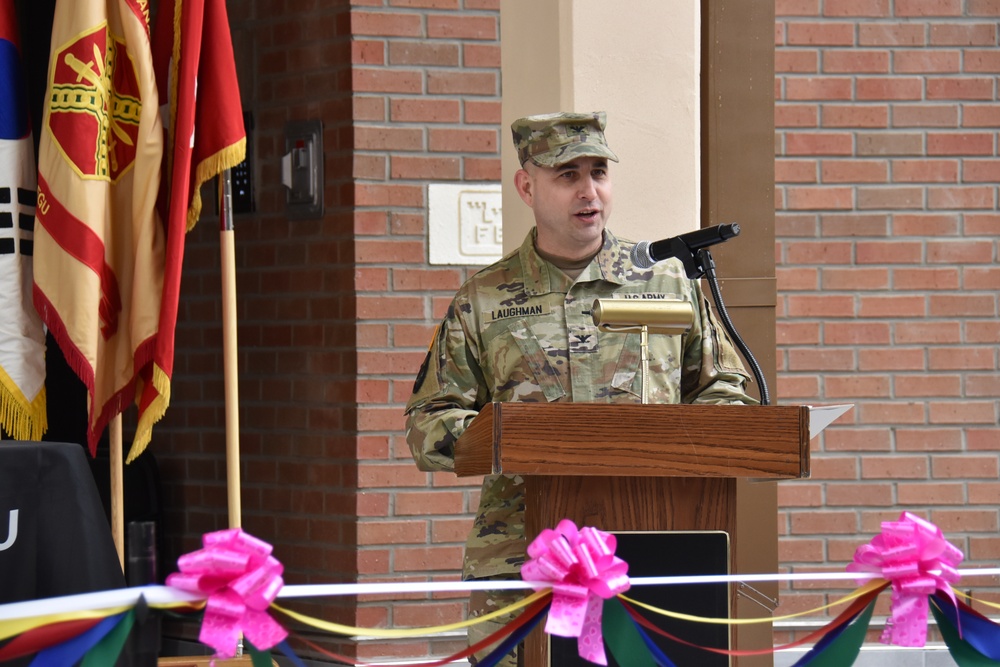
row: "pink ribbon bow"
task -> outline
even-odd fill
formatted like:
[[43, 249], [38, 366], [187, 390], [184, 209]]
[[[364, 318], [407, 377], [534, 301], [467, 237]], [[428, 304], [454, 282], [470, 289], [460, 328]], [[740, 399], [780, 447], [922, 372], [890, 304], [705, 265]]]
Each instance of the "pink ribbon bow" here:
[[936, 525], [905, 511], [897, 522], [882, 522], [882, 533], [874, 537], [871, 542], [858, 548], [847, 570], [851, 572], [868, 572], [879, 573], [892, 584], [891, 615], [881, 638], [882, 643], [913, 647], [925, 646], [927, 631], [928, 597], [938, 589], [947, 594], [957, 607], [957, 601], [950, 584], [958, 581], [960, 577], [956, 568], [964, 556], [962, 552], [945, 540], [941, 531]]
[[202, 539], [204, 548], [181, 556], [177, 561], [180, 572], [169, 575], [166, 582], [168, 586], [208, 596], [199, 638], [201, 642], [215, 649], [217, 657], [231, 657], [235, 655], [239, 637], [241, 632], [253, 646], [263, 650], [269, 649], [284, 639], [288, 634], [266, 611], [283, 586], [281, 563], [271, 556], [272, 545], [243, 532], [239, 527], [205, 534]]
[[547, 633], [559, 636], [578, 638], [578, 652], [581, 657], [593, 663], [607, 665], [601, 626], [603, 599], [609, 599], [629, 589], [630, 585], [627, 574], [628, 564], [614, 555], [617, 540], [614, 536], [590, 527], [577, 528], [574, 522], [564, 518], [555, 530], [545, 529], [527, 548], [529, 559], [521, 568], [522, 579], [531, 582], [543, 582], [553, 588], [553, 598], [545, 629]]

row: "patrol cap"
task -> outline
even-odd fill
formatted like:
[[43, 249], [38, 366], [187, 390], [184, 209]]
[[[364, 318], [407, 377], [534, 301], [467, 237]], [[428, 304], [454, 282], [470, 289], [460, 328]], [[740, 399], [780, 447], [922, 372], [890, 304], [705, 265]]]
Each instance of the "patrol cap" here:
[[603, 131], [606, 124], [606, 112], [600, 111], [591, 113], [568, 113], [564, 112], [529, 116], [514, 121], [511, 126], [514, 144], [518, 152], [519, 161], [522, 166], [529, 160], [540, 166], [555, 167], [582, 156], [601, 157], [618, 162], [618, 158], [608, 147]]

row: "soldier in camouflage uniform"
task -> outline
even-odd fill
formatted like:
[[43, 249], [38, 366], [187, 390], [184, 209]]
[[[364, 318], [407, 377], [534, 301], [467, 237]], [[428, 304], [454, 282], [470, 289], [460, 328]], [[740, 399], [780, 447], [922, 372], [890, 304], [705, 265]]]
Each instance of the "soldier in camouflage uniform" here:
[[[407, 406], [407, 440], [420, 470], [454, 470], [454, 443], [483, 406], [492, 401], [640, 403], [642, 389], [640, 335], [598, 331], [590, 313], [596, 298], [675, 299], [691, 302], [695, 316], [691, 329], [683, 335], [649, 335], [648, 403], [755, 403], [743, 392], [748, 376], [723, 329], [718, 326], [697, 281], [687, 279], [679, 260], [667, 260], [643, 271], [629, 261], [633, 243], [616, 238], [605, 226], [611, 207], [611, 184], [608, 161], [618, 161], [604, 139], [605, 115], [601, 112], [589, 114], [551, 114], [520, 119], [511, 126], [522, 167], [515, 176], [516, 189], [534, 214], [536, 224], [518, 249], [470, 278], [457, 293], [435, 335]], [[525, 556], [523, 478], [493, 474], [484, 478], [478, 512], [466, 546], [464, 573], [466, 579], [517, 579]], [[473, 593], [469, 611], [476, 616], [511, 603], [520, 592]], [[470, 644], [483, 638], [508, 621], [503, 620], [470, 628]], [[504, 665], [516, 665], [513, 654]]]

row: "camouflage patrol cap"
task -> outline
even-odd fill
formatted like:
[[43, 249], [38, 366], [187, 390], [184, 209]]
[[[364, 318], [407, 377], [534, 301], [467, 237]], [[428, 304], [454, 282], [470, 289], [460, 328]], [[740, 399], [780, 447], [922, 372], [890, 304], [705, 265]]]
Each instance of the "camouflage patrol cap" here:
[[539, 166], [550, 167], [559, 166], [576, 158], [585, 156], [602, 157], [617, 162], [618, 158], [608, 147], [603, 131], [606, 124], [606, 113], [602, 111], [590, 113], [558, 113], [528, 116], [514, 121], [511, 126], [514, 144], [518, 152], [519, 163], [523, 166], [529, 159]]

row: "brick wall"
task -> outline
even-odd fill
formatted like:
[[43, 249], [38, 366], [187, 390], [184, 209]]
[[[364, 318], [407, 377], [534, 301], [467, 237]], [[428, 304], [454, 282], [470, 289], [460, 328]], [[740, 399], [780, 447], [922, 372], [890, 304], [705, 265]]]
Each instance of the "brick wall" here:
[[[779, 371], [778, 394], [783, 402], [854, 403], [856, 408], [814, 444], [812, 479], [779, 484], [780, 560], [789, 570], [842, 569], [858, 546], [906, 509], [933, 520], [966, 553], [968, 566], [991, 566], [1000, 555], [998, 508], [1000, 503], [998, 401], [1000, 395], [997, 242], [1000, 226], [997, 204], [1000, 52], [997, 48], [997, 1], [778, 0], [776, 27], [776, 210]], [[809, 609], [827, 601], [829, 591], [804, 586], [784, 591], [781, 610]]]

